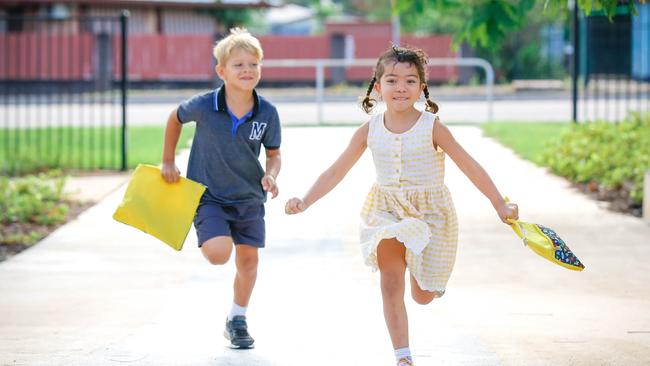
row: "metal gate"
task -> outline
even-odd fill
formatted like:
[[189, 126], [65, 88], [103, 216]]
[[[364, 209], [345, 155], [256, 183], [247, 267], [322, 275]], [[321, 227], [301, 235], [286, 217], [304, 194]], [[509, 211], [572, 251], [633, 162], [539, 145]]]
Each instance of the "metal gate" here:
[[576, 51], [574, 60], [575, 66], [574, 71], [578, 76], [574, 81], [574, 120], [585, 121], [603, 120], [608, 121], [621, 121], [631, 113], [647, 113], [649, 109], [650, 75], [650, 33], [650, 4], [638, 4], [639, 15], [629, 14], [627, 6], [619, 6], [619, 13], [610, 21], [606, 16], [595, 14], [575, 20], [574, 32], [578, 35], [574, 41]]
[[40, 17], [0, 17], [0, 174], [16, 175], [50, 168], [77, 169], [126, 169], [126, 96], [127, 80], [126, 57], [128, 25], [128, 11], [117, 17], [74, 17], [63, 19]]

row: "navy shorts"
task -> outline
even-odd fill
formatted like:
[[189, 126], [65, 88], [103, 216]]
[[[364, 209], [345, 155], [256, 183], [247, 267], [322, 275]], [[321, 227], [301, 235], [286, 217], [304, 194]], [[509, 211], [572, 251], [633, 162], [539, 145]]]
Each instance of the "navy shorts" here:
[[197, 233], [199, 248], [205, 241], [218, 236], [230, 236], [235, 244], [245, 244], [260, 248], [264, 248], [265, 244], [265, 223], [264, 219], [265, 211], [263, 204], [245, 205], [220, 205], [212, 203], [203, 203], [197, 208], [197, 213], [194, 219], [194, 225]]

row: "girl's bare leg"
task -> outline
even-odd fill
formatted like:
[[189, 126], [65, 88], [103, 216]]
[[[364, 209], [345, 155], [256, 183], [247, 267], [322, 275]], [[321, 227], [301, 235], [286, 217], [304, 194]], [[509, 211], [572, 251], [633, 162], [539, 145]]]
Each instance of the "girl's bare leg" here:
[[434, 292], [421, 289], [415, 278], [410, 274], [411, 289], [411, 293], [413, 300], [419, 304], [424, 305], [428, 304], [433, 301], [433, 299], [439, 296], [438, 292]]
[[381, 241], [377, 249], [377, 257], [381, 278], [381, 289], [383, 302], [384, 316], [394, 349], [409, 347], [408, 332], [408, 321], [406, 309], [404, 301], [405, 285], [405, 279], [404, 279], [406, 267], [405, 256], [405, 249], [404, 245], [395, 239], [386, 239]]

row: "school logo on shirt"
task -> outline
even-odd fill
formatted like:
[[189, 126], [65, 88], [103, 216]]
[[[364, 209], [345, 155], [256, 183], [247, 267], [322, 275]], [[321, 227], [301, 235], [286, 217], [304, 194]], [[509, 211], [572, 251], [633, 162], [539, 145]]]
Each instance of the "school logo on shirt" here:
[[252, 123], [251, 132], [249, 138], [251, 140], [261, 140], [261, 139], [266, 127], [267, 127], [267, 123], [263, 122], [261, 122], [253, 121]]

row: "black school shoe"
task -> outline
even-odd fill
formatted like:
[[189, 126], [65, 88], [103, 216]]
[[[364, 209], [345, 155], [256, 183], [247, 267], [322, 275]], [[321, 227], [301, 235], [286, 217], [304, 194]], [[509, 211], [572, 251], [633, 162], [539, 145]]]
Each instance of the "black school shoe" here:
[[226, 320], [226, 327], [224, 333], [224, 337], [230, 341], [233, 347], [240, 348], [251, 348], [254, 342], [254, 340], [248, 332], [247, 328], [246, 317], [244, 316], [234, 316], [232, 320]]

